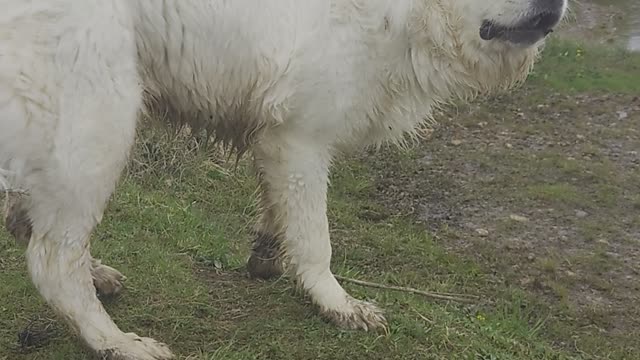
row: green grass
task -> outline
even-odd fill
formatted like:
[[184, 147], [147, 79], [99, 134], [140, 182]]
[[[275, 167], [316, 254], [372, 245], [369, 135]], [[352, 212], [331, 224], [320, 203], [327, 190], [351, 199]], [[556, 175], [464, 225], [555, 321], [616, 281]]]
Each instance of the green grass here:
[[[373, 174], [362, 162], [341, 160], [333, 173], [329, 209], [334, 248], [333, 269], [338, 273], [377, 282], [440, 291], [478, 294], [484, 299], [474, 306], [438, 303], [413, 295], [346, 285], [347, 290], [358, 297], [377, 301], [386, 311], [390, 322], [389, 334], [342, 331], [322, 321], [289, 280], [261, 282], [247, 280], [243, 267], [250, 248], [249, 230], [255, 215], [254, 179], [243, 161], [237, 169], [219, 165], [216, 152], [196, 152], [182, 139], [170, 142], [157, 131], [147, 131], [140, 140], [135, 155], [137, 161], [120, 185], [92, 242], [92, 254], [129, 276], [122, 297], [105, 303], [108, 311], [123, 329], [166, 342], [183, 359], [501, 359], [622, 359], [634, 355], [634, 344], [623, 344], [617, 348], [606, 348], [611, 343], [589, 333], [580, 342], [588, 345], [586, 353], [569, 344], [574, 334], [583, 331], [562, 317], [571, 318], [570, 309], [560, 313], [532, 295], [498, 278], [474, 259], [444, 246], [411, 217], [397, 216], [379, 203]], [[81, 344], [44, 304], [27, 278], [22, 249], [15, 246], [6, 234], [0, 234], [0, 360], [84, 359], [88, 356]], [[553, 41], [548, 47], [528, 86], [565, 92], [610, 91], [626, 93], [640, 90], [640, 56], [604, 49], [586, 49], [576, 44]], [[538, 200], [555, 203], [583, 205], [578, 190], [564, 183], [540, 184], [527, 188], [526, 195]], [[48, 339], [38, 347], [19, 347], [16, 336], [34, 319], [53, 327]], [[416, 165], [411, 153], [391, 152], [404, 176], [411, 176]], [[560, 157], [548, 159], [570, 177], [581, 173], [584, 169]], [[610, 266], [605, 253], [573, 259], [589, 263], [596, 262], [603, 271]], [[541, 259], [537, 265], [553, 276], [560, 266], [556, 258]], [[562, 284], [550, 284], [559, 297], [568, 296]], [[594, 321], [606, 322], [606, 315], [593, 310]], [[603, 189], [603, 202], [610, 192]]]
[[[121, 184], [93, 241], [93, 253], [129, 276], [126, 291], [121, 298], [107, 303], [107, 308], [122, 328], [167, 341], [181, 357], [193, 359], [344, 359], [478, 359], [569, 358], [568, 354], [555, 350], [540, 337], [544, 314], [520, 292], [505, 288], [492, 307], [460, 306], [433, 303], [417, 296], [346, 286], [354, 295], [375, 300], [385, 307], [391, 322], [389, 334], [383, 335], [339, 330], [320, 320], [288, 280], [260, 283], [246, 280], [241, 268], [248, 253], [249, 239], [247, 229], [251, 221], [254, 184], [245, 167], [241, 166], [237, 173], [211, 176], [216, 169], [187, 162], [182, 180], [170, 175], [158, 176], [156, 172], [128, 178]], [[488, 286], [485, 277], [475, 265], [439, 248], [425, 231], [403, 218], [391, 218], [379, 223], [361, 219], [360, 214], [373, 208], [366, 170], [356, 163], [341, 162], [334, 176], [330, 210], [335, 250], [334, 267], [338, 272], [391, 284], [437, 290], [476, 293], [479, 288]], [[22, 250], [3, 242], [0, 298], [4, 299], [0, 313], [0, 358], [13, 359], [82, 359], [86, 356], [77, 340], [62, 325], [46, 347], [21, 350], [16, 343], [16, 335], [31, 319], [54, 316], [37, 295], [27, 278], [22, 258]]]
[[550, 87], [558, 91], [574, 93], [589, 91], [610, 91], [634, 94], [640, 93], [640, 82], [638, 78], [640, 74], [640, 56], [628, 52], [624, 50], [610, 47], [590, 46], [573, 42], [554, 39], [548, 42], [544, 50], [543, 57], [530, 77], [531, 83], [540, 86]]

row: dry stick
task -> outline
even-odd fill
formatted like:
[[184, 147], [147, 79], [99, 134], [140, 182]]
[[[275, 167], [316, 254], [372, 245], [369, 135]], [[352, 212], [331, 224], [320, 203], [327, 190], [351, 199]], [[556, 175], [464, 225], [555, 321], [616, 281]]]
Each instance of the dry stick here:
[[393, 286], [359, 280], [338, 275], [334, 275], [336, 279], [347, 282], [367, 287], [398, 291], [421, 295], [432, 299], [450, 301], [472, 304], [473, 303], [477, 303], [478, 298], [480, 297], [472, 295], [456, 294], [442, 293], [425, 291], [407, 287]]
[[12, 189], [8, 188], [10, 189], [0, 189], [0, 193], [6, 195], [16, 194], [21, 195], [25, 195], [29, 193], [25, 190], [21, 189]]

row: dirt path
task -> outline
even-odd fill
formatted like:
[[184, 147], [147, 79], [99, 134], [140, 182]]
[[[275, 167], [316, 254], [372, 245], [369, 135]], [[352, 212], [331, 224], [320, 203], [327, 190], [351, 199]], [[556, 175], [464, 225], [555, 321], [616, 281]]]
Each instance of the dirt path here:
[[431, 139], [411, 152], [412, 164], [395, 157], [366, 156], [365, 160], [376, 170], [379, 200], [395, 212], [410, 215], [429, 229], [451, 252], [474, 257], [495, 274], [495, 281], [524, 289], [542, 298], [551, 306], [559, 309], [554, 318], [572, 329], [558, 328], [557, 338], [567, 346], [575, 336], [610, 336], [615, 343], [633, 346], [640, 336], [640, 308], [636, 304], [640, 304], [640, 103], [639, 97], [620, 95], [578, 95], [544, 94], [544, 89], [526, 89], [517, 94], [493, 99], [443, 115]]
[[640, 51], [640, 3], [635, 0], [575, 0], [571, 5], [568, 19], [558, 32], [562, 37], [592, 44], [613, 44], [622, 46], [634, 51]]

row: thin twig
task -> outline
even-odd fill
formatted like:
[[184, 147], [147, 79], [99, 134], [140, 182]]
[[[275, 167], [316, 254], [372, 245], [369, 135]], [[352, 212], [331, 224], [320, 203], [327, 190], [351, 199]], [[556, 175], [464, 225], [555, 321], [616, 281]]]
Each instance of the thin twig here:
[[0, 189], [0, 193], [6, 195], [16, 194], [19, 195], [26, 195], [28, 192], [26, 190], [20, 189], [2, 189], [1, 191]]
[[407, 287], [393, 286], [359, 280], [342, 276], [335, 275], [336, 279], [347, 282], [367, 287], [398, 291], [403, 292], [416, 294], [438, 300], [449, 301], [473, 304], [471, 303], [477, 303], [479, 296], [460, 294], [441, 293], [435, 292], [425, 291]]
[[434, 324], [434, 321], [426, 317], [419, 312], [414, 308], [411, 309], [422, 319], [426, 322], [430, 324]]

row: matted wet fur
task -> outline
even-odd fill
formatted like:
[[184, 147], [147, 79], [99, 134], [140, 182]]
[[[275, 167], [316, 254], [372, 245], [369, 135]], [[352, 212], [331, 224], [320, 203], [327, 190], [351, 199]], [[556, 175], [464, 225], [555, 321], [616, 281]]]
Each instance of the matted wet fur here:
[[0, 116], [0, 184], [26, 190], [27, 196], [12, 200], [5, 219], [7, 229], [22, 243], [27, 244], [26, 257], [30, 277], [42, 296], [102, 359], [155, 360], [174, 357], [165, 344], [120, 330], [104, 309], [95, 291], [109, 296], [122, 290], [124, 275], [90, 256], [89, 234], [99, 222], [130, 152], [139, 115], [144, 112], [162, 121], [206, 131], [214, 139], [239, 154], [253, 153], [261, 191], [261, 215], [248, 268], [252, 276], [266, 278], [285, 272], [293, 276], [324, 318], [344, 328], [371, 330], [387, 326], [381, 310], [370, 302], [354, 299], [339, 284], [330, 270], [331, 248], [327, 215], [327, 185], [332, 161], [337, 154], [359, 147], [391, 142], [399, 144], [416, 137], [418, 128], [430, 122], [434, 108], [456, 99], [467, 99], [512, 87], [526, 78], [548, 33], [564, 15], [567, 0], [281, 0], [277, 1], [169, 0], [52, 0], [46, 1], [0, 0]]
[[26, 208], [20, 205], [20, 198], [24, 195], [8, 194], [7, 193], [5, 217], [5, 226], [7, 230], [16, 240], [19, 245], [27, 246], [32, 233], [31, 222]]
[[284, 265], [282, 262], [284, 257], [282, 253], [281, 244], [281, 240], [276, 236], [265, 233], [256, 233], [254, 243], [252, 249], [252, 253], [247, 263], [247, 269], [251, 277], [262, 279], [270, 279], [284, 274]]

